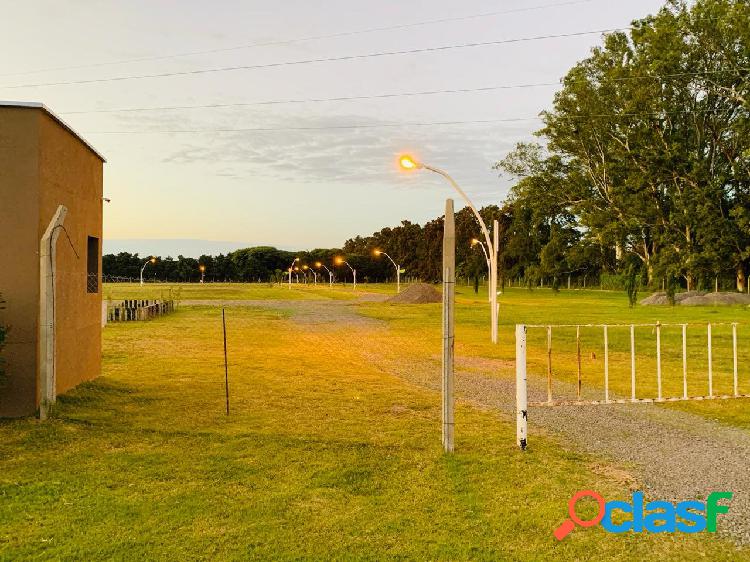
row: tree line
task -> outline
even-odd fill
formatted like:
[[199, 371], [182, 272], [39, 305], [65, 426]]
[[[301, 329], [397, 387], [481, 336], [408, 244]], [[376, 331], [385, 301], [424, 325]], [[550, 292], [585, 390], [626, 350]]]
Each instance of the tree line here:
[[[678, 287], [696, 289], [712, 287], [719, 282], [746, 291], [750, 253], [750, 4], [745, 0], [671, 0], [656, 14], [634, 22], [629, 31], [606, 34], [602, 45], [568, 72], [550, 110], [542, 113], [543, 126], [535, 143], [523, 143], [494, 166], [500, 173], [516, 179], [508, 197], [498, 205], [489, 205], [479, 211], [487, 226], [499, 222], [499, 281], [558, 287], [573, 280], [577, 285], [606, 280], [633, 293], [639, 286], [664, 287], [670, 295]], [[339, 254], [358, 270], [358, 280], [383, 281], [395, 278], [395, 270], [387, 258], [373, 256], [375, 248], [386, 252], [412, 277], [434, 282], [440, 279], [443, 216], [421, 225], [404, 220], [397, 226], [347, 240], [342, 247], [293, 253], [268, 247], [247, 248], [226, 255], [158, 260], [148, 274], [171, 281], [196, 281], [200, 276], [198, 264], [206, 265], [206, 278], [215, 281], [280, 281], [296, 256], [309, 267], [319, 261], [334, 269], [338, 279], [350, 279], [349, 267], [333, 265]], [[470, 241], [482, 235], [476, 220], [467, 208], [456, 213], [457, 274], [476, 280], [487, 273], [483, 252]], [[105, 255], [104, 273], [136, 278], [144, 260], [135, 254]]]

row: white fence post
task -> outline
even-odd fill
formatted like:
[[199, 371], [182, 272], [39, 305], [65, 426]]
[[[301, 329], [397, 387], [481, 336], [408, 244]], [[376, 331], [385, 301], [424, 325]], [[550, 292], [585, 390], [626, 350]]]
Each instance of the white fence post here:
[[527, 446], [527, 419], [528, 415], [526, 358], [526, 325], [516, 325], [516, 410], [517, 432], [517, 443], [521, 450], [525, 450]]
[[608, 403], [609, 401], [609, 365], [608, 342], [608, 329], [606, 325], [603, 327], [604, 333], [604, 374], [605, 396], [605, 402]]
[[708, 383], [709, 397], [713, 398], [713, 383], [712, 360], [712, 327], [710, 322], [707, 327], [707, 336], [708, 358]]
[[635, 338], [634, 327], [632, 324], [630, 327], [631, 353], [631, 401], [636, 402], [636, 371], [635, 348]]

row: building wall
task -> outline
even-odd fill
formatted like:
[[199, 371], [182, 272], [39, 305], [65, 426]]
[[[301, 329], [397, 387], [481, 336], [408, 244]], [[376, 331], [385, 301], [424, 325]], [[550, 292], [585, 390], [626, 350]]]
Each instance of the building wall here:
[[38, 210], [39, 158], [39, 130], [40, 112], [28, 109], [0, 107], [0, 292], [6, 302], [4, 310], [0, 310], [0, 322], [11, 327], [3, 354], [5, 377], [0, 383], [0, 416], [18, 416], [32, 413], [35, 409], [37, 366], [39, 267], [37, 226], [39, 221]]
[[[0, 107], [0, 238], [0, 290], [7, 302], [5, 311], [0, 311], [0, 321], [11, 326], [6, 357], [6, 387], [0, 387], [0, 416], [32, 415], [38, 405], [40, 397], [37, 360], [39, 309], [39, 242], [60, 203], [69, 209], [64, 222], [65, 229], [57, 239], [56, 311], [56, 365], [57, 393], [61, 394], [81, 382], [99, 376], [101, 366], [101, 261], [103, 163], [89, 148], [42, 109]], [[89, 235], [98, 238], [98, 292], [87, 293], [87, 251]]]

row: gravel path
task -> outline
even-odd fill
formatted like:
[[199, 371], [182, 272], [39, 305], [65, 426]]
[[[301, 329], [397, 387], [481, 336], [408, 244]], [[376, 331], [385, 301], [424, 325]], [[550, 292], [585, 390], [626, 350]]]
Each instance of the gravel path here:
[[[629, 466], [643, 489], [653, 498], [674, 501], [705, 498], [712, 491], [734, 491], [730, 512], [721, 519], [720, 526], [739, 544], [750, 545], [750, 432], [720, 425], [700, 416], [652, 405], [625, 405], [545, 407], [532, 408], [529, 414], [529, 447], [533, 448], [535, 434], [553, 433], [569, 448], [605, 456], [617, 463]], [[477, 357], [456, 357], [456, 389], [458, 397], [486, 409], [500, 411], [504, 417], [511, 418], [514, 409], [515, 385], [513, 380], [497, 377], [497, 373], [509, 371], [510, 363]], [[292, 311], [292, 318], [303, 326], [327, 323], [387, 331], [387, 324], [357, 315], [356, 301], [183, 301], [183, 305], [200, 304], [223, 306], [258, 306]], [[440, 356], [404, 361], [398, 349], [374, 349], [364, 345], [360, 348], [364, 360], [411, 383], [440, 392]], [[529, 376], [529, 399], [535, 401], [546, 400], [546, 380]], [[555, 381], [555, 393], [574, 394], [573, 386]]]

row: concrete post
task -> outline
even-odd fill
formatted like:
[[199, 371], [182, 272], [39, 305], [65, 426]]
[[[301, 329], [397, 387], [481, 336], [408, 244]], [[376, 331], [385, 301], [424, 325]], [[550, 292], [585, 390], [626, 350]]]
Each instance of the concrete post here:
[[528, 413], [527, 390], [526, 355], [527, 344], [526, 343], [526, 325], [516, 325], [516, 410], [517, 432], [517, 443], [521, 450], [525, 450], [527, 446], [527, 431]]
[[443, 447], [446, 452], [453, 452], [454, 448], [454, 331], [455, 277], [455, 227], [454, 204], [452, 199], [446, 199], [446, 205], [444, 226], [443, 247], [443, 309], [442, 313], [443, 333], [442, 388], [443, 429], [442, 433]]
[[56, 243], [68, 209], [64, 205], [59, 205], [40, 242], [40, 297], [38, 358], [40, 387], [41, 393], [39, 415], [41, 420], [47, 419], [50, 407], [56, 399], [55, 358], [55, 284], [56, 262]]

